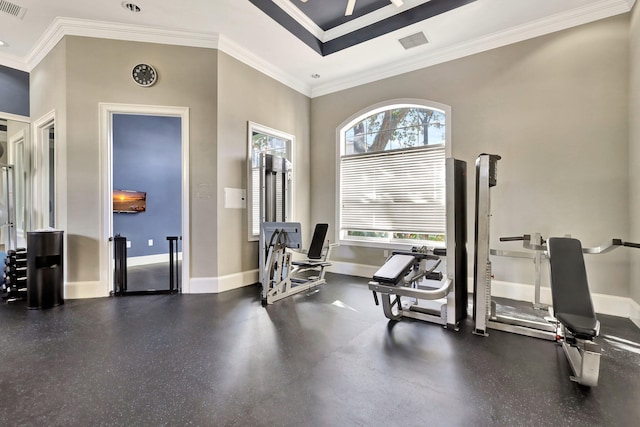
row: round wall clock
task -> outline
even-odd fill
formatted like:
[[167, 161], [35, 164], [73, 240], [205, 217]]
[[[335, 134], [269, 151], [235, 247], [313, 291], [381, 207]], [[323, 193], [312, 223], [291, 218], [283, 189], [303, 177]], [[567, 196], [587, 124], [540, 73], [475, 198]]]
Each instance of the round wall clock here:
[[139, 64], [134, 66], [132, 70], [132, 77], [135, 83], [143, 87], [147, 87], [151, 86], [157, 82], [158, 75], [156, 69], [152, 66], [148, 64]]

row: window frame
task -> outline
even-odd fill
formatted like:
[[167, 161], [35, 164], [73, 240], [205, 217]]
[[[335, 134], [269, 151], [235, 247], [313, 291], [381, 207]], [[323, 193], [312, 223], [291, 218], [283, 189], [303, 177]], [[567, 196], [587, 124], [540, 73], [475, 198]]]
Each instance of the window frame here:
[[250, 121], [247, 121], [247, 189], [246, 193], [247, 205], [247, 228], [248, 241], [258, 241], [260, 233], [253, 235], [253, 218], [254, 220], [253, 209], [254, 204], [253, 195], [253, 184], [252, 167], [254, 159], [253, 154], [253, 133], [259, 133], [283, 140], [288, 142], [289, 160], [292, 164], [291, 179], [288, 192], [290, 196], [290, 202], [288, 208], [288, 216], [294, 218], [295, 194], [295, 141], [295, 136], [291, 134]]
[[341, 159], [345, 152], [345, 146], [344, 142], [346, 131], [362, 120], [372, 115], [380, 113], [386, 110], [398, 108], [419, 108], [439, 111], [445, 114], [445, 159], [452, 156], [451, 138], [452, 130], [452, 121], [451, 106], [426, 99], [406, 98], [401, 98], [384, 101], [365, 108], [357, 112], [341, 123], [336, 129], [336, 159], [335, 218], [335, 241], [342, 245], [349, 246], [407, 249], [417, 245], [415, 241], [411, 242], [406, 240], [382, 240], [364, 237], [358, 240], [346, 239], [342, 237], [341, 228], [341, 195], [342, 191], [341, 174]]

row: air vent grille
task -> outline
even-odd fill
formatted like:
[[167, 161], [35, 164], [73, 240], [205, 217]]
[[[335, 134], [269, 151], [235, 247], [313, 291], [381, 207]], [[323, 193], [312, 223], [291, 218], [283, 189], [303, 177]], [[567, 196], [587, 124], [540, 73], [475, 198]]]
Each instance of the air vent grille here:
[[423, 32], [421, 32], [399, 39], [399, 41], [406, 50], [422, 45], [427, 44], [428, 40]]
[[2, 12], [21, 19], [23, 18], [27, 10], [27, 9], [13, 3], [4, 0], [0, 0], [0, 12]]

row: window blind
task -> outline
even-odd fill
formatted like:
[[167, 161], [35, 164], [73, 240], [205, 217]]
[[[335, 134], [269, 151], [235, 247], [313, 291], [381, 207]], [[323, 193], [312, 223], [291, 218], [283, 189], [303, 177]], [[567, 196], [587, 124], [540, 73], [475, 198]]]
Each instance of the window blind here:
[[341, 201], [341, 230], [407, 232], [444, 234], [446, 229], [445, 190], [445, 146], [440, 145], [383, 152], [345, 156], [341, 157]]

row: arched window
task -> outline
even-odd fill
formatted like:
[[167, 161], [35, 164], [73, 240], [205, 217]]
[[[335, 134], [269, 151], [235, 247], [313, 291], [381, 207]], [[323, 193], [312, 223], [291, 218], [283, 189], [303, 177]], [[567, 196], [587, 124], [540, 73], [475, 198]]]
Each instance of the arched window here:
[[339, 162], [339, 239], [344, 243], [364, 242], [368, 244], [403, 243], [414, 245], [444, 245], [446, 224], [445, 201], [445, 159], [450, 132], [448, 123], [449, 107], [431, 102], [411, 100], [407, 101], [394, 101], [373, 107], [356, 115], [344, 123], [339, 130], [340, 157]]

